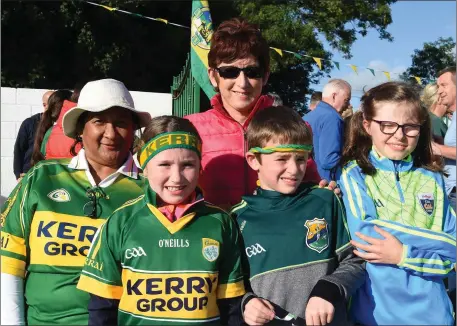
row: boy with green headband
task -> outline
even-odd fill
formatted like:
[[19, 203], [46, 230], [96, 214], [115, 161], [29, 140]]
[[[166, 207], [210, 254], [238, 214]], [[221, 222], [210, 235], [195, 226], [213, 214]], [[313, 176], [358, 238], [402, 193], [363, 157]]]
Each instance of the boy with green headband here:
[[250, 325], [264, 324], [274, 319], [281, 324], [289, 324], [326, 325], [346, 325], [348, 321], [346, 311], [346, 305], [350, 296], [365, 280], [365, 272], [362, 260], [354, 256], [349, 233], [347, 229], [343, 206], [339, 199], [332, 191], [308, 184], [301, 183], [305, 174], [307, 158], [312, 149], [312, 134], [298, 114], [292, 109], [285, 107], [270, 107], [261, 111], [252, 119], [247, 131], [247, 138], [250, 149], [246, 156], [249, 166], [258, 172], [258, 187], [255, 196], [244, 196], [242, 202], [233, 208], [232, 213], [236, 218], [243, 237], [246, 279], [247, 288], [253, 292], [245, 295], [242, 305], [245, 322]]
[[92, 294], [89, 306], [89, 325], [186, 325], [193, 324], [218, 325], [226, 323], [232, 325], [241, 323], [240, 303], [245, 292], [243, 279], [238, 229], [230, 216], [219, 208], [205, 202], [197, 186], [201, 168], [201, 140], [194, 126], [188, 120], [171, 116], [153, 118], [142, 137], [144, 145], [138, 155], [141, 166], [148, 181], [145, 185], [145, 194], [124, 204], [113, 213], [95, 236], [77, 287]]

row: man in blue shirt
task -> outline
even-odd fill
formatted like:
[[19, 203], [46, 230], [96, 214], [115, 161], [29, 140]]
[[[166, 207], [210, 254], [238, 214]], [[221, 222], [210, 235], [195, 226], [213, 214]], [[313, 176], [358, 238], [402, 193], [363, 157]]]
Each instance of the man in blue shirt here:
[[456, 148], [456, 112], [455, 114], [456, 106], [456, 67], [449, 67], [439, 72], [437, 82], [439, 95], [443, 104], [448, 106], [450, 111], [454, 111], [451, 123], [446, 133], [444, 140], [444, 145], [433, 143], [433, 147], [434, 153], [443, 156], [445, 160], [445, 171], [450, 175], [445, 178], [446, 187], [446, 191], [449, 197], [450, 203], [455, 210], [456, 208], [456, 155], [457, 157]]
[[313, 138], [314, 158], [321, 178], [329, 180], [337, 180], [341, 170], [339, 166], [344, 139], [344, 122], [340, 114], [350, 105], [351, 91], [351, 87], [349, 83], [341, 79], [332, 79], [324, 87], [322, 93], [322, 99], [318, 104], [314, 110], [307, 114], [304, 118], [311, 126], [313, 134]]

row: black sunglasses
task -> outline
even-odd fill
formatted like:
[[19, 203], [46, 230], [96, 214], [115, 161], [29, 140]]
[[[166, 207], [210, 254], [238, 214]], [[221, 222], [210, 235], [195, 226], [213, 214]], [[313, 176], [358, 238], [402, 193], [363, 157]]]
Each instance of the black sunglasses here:
[[246, 77], [252, 79], [259, 79], [263, 77], [264, 73], [263, 69], [257, 66], [250, 66], [243, 68], [241, 68], [233, 66], [222, 66], [224, 67], [214, 68], [214, 70], [218, 72], [221, 77], [225, 79], [236, 79], [240, 75], [241, 71], [243, 71]]
[[89, 217], [94, 218], [98, 217], [97, 210], [98, 203], [97, 201], [97, 197], [103, 198], [107, 198], [107, 197], [100, 188], [96, 187], [97, 188], [87, 188], [86, 192], [86, 196], [90, 199], [89, 200], [83, 207], [83, 209], [84, 215]]

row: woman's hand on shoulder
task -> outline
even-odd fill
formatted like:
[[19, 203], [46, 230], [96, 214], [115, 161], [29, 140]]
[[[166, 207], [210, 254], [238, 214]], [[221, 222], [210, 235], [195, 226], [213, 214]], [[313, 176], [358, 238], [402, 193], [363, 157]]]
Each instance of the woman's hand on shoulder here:
[[327, 188], [327, 189], [332, 191], [339, 197], [341, 197], [341, 191], [336, 182], [335, 181], [331, 181], [330, 184], [326, 179], [322, 179], [319, 183], [319, 188]]

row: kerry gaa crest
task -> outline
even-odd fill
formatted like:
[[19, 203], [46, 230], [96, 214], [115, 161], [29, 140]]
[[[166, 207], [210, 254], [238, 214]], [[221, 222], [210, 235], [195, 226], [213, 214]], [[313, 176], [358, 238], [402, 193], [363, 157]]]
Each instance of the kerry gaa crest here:
[[312, 220], [307, 220], [304, 225], [307, 229], [306, 240], [306, 245], [311, 249], [319, 253], [323, 251], [328, 247], [329, 243], [329, 237], [327, 223], [324, 218], [315, 218]]
[[215, 261], [218, 258], [220, 246], [218, 241], [211, 239], [207, 238], [203, 238], [202, 241], [202, 253], [205, 259], [211, 262]]
[[435, 202], [434, 197], [432, 193], [419, 193], [417, 196], [418, 199], [421, 206], [426, 213], [430, 216], [433, 214], [435, 206]]
[[53, 191], [48, 194], [48, 197], [54, 201], [59, 202], [69, 202], [71, 199], [70, 194], [64, 189], [58, 189]]

